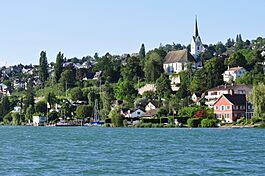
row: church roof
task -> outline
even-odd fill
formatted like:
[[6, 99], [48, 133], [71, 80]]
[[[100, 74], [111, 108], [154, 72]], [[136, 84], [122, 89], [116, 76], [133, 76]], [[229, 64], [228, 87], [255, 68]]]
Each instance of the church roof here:
[[195, 62], [195, 60], [193, 56], [189, 53], [187, 49], [182, 49], [184, 50], [171, 51], [166, 55], [164, 63], [165, 64], [180, 62]]

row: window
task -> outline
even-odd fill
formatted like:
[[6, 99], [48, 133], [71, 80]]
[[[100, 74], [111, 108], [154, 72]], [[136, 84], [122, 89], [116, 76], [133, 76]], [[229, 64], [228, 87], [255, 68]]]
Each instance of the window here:
[[219, 108], [219, 106], [215, 106], [215, 109], [218, 110]]
[[238, 110], [238, 106], [236, 104], [234, 107], [235, 110]]
[[226, 109], [229, 110], [230, 110], [230, 106], [226, 106]]
[[137, 112], [138, 115], [140, 115], [140, 112]]
[[182, 70], [186, 69], [185, 68], [185, 66], [183, 62], [182, 64]]
[[226, 118], [230, 118], [230, 114], [225, 114], [224, 117]]
[[221, 110], [225, 110], [225, 106], [221, 106]]

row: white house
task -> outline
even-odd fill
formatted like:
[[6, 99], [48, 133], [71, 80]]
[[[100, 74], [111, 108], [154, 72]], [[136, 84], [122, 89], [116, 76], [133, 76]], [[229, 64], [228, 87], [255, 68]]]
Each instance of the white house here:
[[252, 90], [252, 86], [248, 85], [243, 85], [243, 84], [241, 85], [221, 85], [214, 88], [208, 90], [208, 93], [205, 97], [206, 101], [205, 104], [209, 106], [208, 107], [212, 108], [215, 102], [224, 94], [231, 94], [231, 90], [234, 94], [247, 94], [245, 95], [249, 96]]
[[233, 68], [228, 68], [223, 74], [223, 81], [229, 83], [233, 82], [239, 77], [240, 77], [246, 73], [246, 69], [242, 67], [231, 67]]
[[159, 108], [159, 103], [155, 101], [150, 101], [145, 107], [145, 111], [147, 112], [151, 110], [153, 110]]
[[143, 110], [139, 109], [134, 109], [136, 110], [129, 110], [125, 113], [125, 117], [128, 118], [132, 118], [141, 117], [145, 112]]

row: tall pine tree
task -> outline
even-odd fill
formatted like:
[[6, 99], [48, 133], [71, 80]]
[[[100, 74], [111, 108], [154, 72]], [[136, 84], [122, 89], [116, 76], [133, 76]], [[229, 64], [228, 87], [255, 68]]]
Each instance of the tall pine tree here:
[[140, 59], [144, 59], [146, 54], [145, 52], [145, 48], [144, 44], [142, 44], [139, 52], [139, 57]]
[[41, 51], [40, 55], [39, 64], [39, 72], [40, 80], [43, 82], [47, 81], [48, 75], [48, 63], [46, 55], [46, 52], [42, 51]]
[[61, 74], [63, 71], [63, 67], [64, 55], [60, 52], [57, 54], [56, 61], [54, 68], [54, 77], [57, 84], [60, 78], [61, 78]]

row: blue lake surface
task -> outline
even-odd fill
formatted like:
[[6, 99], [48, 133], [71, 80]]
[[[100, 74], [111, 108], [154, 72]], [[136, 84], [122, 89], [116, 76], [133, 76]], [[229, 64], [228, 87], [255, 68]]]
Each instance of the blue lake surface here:
[[5, 126], [0, 128], [0, 175], [43, 175], [47, 176], [54, 175], [161, 175], [250, 175], [265, 175], [265, 129], [145, 129], [111, 128], [77, 127], [9, 127]]

